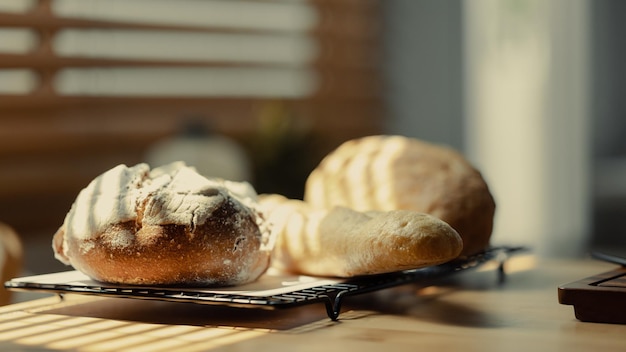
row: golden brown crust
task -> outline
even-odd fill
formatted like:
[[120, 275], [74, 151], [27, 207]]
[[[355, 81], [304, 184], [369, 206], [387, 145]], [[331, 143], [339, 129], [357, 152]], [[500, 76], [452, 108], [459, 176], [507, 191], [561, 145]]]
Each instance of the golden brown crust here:
[[347, 277], [384, 273], [417, 268], [444, 263], [457, 257], [462, 248], [462, 242], [457, 232], [446, 223], [432, 216], [405, 210], [370, 212], [359, 212], [343, 207], [335, 207], [328, 210], [313, 210], [304, 202], [277, 195], [264, 195], [260, 200], [272, 225], [276, 240], [272, 265], [279, 270], [309, 275]]
[[[74, 239], [67, 239], [67, 252], [73, 266], [96, 280], [113, 283], [141, 285], [234, 285], [250, 281], [260, 275], [268, 265], [269, 253], [257, 250], [261, 244], [261, 234], [253, 216], [249, 213], [240, 213], [231, 201], [225, 201], [205, 224], [196, 227], [193, 233], [188, 227], [181, 225], [154, 225], [137, 228], [137, 223], [133, 221], [112, 225], [104, 232], [89, 240], [81, 241]], [[62, 246], [62, 229], [55, 237], [54, 244]], [[119, 245], [120, 238], [129, 238], [133, 242]]]
[[[23, 267], [24, 251], [23, 244], [17, 232], [10, 226], [4, 223], [0, 222], [0, 277], [3, 282], [19, 275]], [[8, 290], [0, 289], [0, 306], [11, 303], [12, 292]]]
[[346, 142], [326, 157], [307, 179], [304, 199], [316, 207], [327, 208], [337, 205], [349, 207], [358, 210], [385, 210], [402, 209], [431, 214], [450, 224], [462, 237], [464, 245], [461, 255], [469, 255], [480, 251], [489, 245], [495, 212], [495, 202], [483, 177], [461, 154], [449, 148], [409, 138], [397, 136], [371, 136]]
[[256, 194], [249, 184], [206, 178], [181, 162], [150, 170], [145, 163], [130, 168], [120, 165], [100, 175], [81, 191], [67, 215], [63, 224], [54, 236], [52, 245], [56, 258], [96, 280], [112, 283], [138, 285], [236, 285], [254, 281], [267, 269], [271, 255], [265, 225], [256, 208]]

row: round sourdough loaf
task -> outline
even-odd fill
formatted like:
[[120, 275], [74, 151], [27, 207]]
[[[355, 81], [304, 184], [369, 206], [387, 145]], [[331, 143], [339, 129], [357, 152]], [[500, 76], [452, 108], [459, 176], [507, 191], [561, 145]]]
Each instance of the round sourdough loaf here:
[[205, 178], [183, 163], [178, 162], [150, 170], [148, 164], [139, 164], [132, 167], [120, 165], [95, 178], [78, 196], [52, 241], [56, 258], [96, 280], [111, 283], [139, 285], [236, 285], [254, 281], [265, 271], [269, 263], [270, 250], [267, 246], [268, 236], [255, 208], [256, 194], [249, 184]]
[[327, 155], [311, 173], [306, 181], [304, 200], [316, 208], [330, 208], [334, 206], [343, 206], [360, 211], [375, 210], [410, 210], [432, 215], [448, 223], [458, 232], [463, 241], [463, 250], [461, 255], [468, 255], [481, 251], [489, 245], [495, 211], [495, 203], [487, 184], [478, 170], [471, 165], [461, 154], [450, 148], [406, 137], [396, 136], [376, 135], [348, 141]]

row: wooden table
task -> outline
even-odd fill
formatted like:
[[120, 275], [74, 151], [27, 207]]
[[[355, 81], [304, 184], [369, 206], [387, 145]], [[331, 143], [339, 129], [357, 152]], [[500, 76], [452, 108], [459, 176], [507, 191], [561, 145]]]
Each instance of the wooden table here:
[[593, 261], [542, 261], [530, 256], [518, 256], [507, 262], [507, 282], [498, 285], [494, 269], [468, 272], [441, 281], [435, 286], [406, 285], [358, 296], [347, 298], [338, 321], [328, 319], [323, 303], [273, 311], [154, 301], [74, 295], [67, 295], [63, 301], [57, 295], [0, 308], [0, 350], [171, 351], [203, 351], [207, 350], [260, 351], [451, 351], [626, 351], [626, 325], [587, 323], [576, 320], [572, 306], [558, 304], [557, 286], [612, 269], [616, 265]]

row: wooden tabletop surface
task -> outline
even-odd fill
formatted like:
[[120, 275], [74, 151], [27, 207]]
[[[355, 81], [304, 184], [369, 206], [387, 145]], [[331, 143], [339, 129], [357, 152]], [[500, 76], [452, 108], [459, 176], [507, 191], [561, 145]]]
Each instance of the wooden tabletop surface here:
[[499, 285], [494, 269], [467, 272], [437, 282], [436, 286], [425, 287], [412, 284], [347, 298], [338, 321], [329, 320], [323, 303], [273, 311], [180, 303], [75, 295], [66, 295], [64, 300], [54, 296], [11, 305], [0, 308], [0, 350], [36, 351], [55, 350], [112, 351], [195, 351], [218, 350], [245, 351], [386, 351], [569, 351], [626, 351], [626, 325], [581, 322], [576, 320], [572, 306], [559, 304], [556, 288], [560, 285], [613, 269], [615, 265], [591, 260], [569, 261], [538, 260], [531, 256], [517, 256], [506, 263], [507, 281]]

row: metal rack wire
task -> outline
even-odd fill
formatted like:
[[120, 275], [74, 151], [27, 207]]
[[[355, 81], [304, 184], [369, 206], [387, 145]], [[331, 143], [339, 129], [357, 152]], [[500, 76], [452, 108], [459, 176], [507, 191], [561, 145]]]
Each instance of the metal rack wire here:
[[498, 280], [505, 280], [504, 262], [512, 255], [526, 249], [522, 247], [494, 247], [475, 255], [436, 266], [377, 275], [358, 277], [347, 279], [338, 283], [320, 285], [304, 289], [299, 289], [284, 293], [263, 296], [214, 292], [199, 292], [193, 289], [167, 288], [120, 287], [113, 285], [53, 284], [23, 281], [9, 281], [4, 284], [7, 289], [53, 292], [62, 296], [68, 293], [124, 298], [220, 305], [249, 308], [279, 309], [320, 302], [324, 302], [329, 319], [337, 320], [340, 314], [342, 303], [346, 297], [375, 291], [405, 284], [432, 280], [479, 267], [486, 263], [495, 261], [498, 265]]

